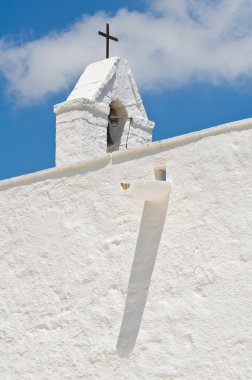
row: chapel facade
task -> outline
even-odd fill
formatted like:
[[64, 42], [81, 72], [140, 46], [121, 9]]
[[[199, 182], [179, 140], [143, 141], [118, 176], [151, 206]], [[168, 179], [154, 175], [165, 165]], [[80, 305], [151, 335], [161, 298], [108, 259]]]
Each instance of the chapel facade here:
[[130, 379], [231, 380], [252, 378], [251, 301], [252, 278], [251, 239], [252, 204], [251, 192], [252, 178], [252, 118], [152, 143], [153, 122], [148, 119], [131, 70], [127, 61], [119, 57], [113, 57], [88, 66], [66, 101], [55, 106], [56, 120], [56, 167], [0, 182], [0, 258], [1, 262], [0, 299], [0, 378], [6, 380]]

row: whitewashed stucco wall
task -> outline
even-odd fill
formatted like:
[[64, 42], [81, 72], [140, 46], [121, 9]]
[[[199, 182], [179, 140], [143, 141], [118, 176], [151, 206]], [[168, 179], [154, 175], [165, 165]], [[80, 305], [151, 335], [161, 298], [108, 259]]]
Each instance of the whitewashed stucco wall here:
[[[239, 130], [230, 129], [228, 133], [215, 134], [199, 139], [194, 136], [153, 144], [152, 148], [121, 154], [108, 155], [96, 163], [63, 171], [52, 170], [41, 175], [27, 176], [20, 180], [2, 182], [0, 196], [0, 262], [1, 267], [0, 290], [0, 380], [56, 379], [127, 379], [231, 380], [252, 378], [252, 260], [251, 224], [252, 220], [252, 129], [245, 127]], [[116, 345], [123, 313], [129, 277], [143, 209], [143, 203], [122, 197], [118, 189], [121, 180], [153, 179], [153, 168], [165, 162], [173, 183], [166, 220], [136, 346], [129, 357], [119, 357], [116, 352]]]

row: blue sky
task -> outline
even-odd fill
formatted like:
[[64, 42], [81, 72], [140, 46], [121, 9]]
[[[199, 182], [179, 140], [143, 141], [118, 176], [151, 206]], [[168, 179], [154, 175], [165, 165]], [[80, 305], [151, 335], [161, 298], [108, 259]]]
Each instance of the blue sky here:
[[104, 58], [104, 41], [96, 32], [104, 29], [106, 20], [110, 22], [112, 34], [117, 36], [120, 40], [119, 44], [113, 43], [111, 50], [112, 55], [120, 55], [129, 60], [136, 78], [149, 118], [155, 122], [154, 141], [252, 116], [252, 92], [251, 88], [252, 66], [252, 5], [246, 0], [202, 0], [199, 4], [198, 0], [155, 0], [115, 1], [55, 0], [51, 1], [43, 0], [0, 0], [1, 9], [0, 18], [1, 43], [0, 48], [0, 94], [1, 102], [0, 125], [0, 180], [54, 166], [55, 142], [55, 117], [53, 111], [53, 105], [65, 100], [82, 71], [88, 63]]

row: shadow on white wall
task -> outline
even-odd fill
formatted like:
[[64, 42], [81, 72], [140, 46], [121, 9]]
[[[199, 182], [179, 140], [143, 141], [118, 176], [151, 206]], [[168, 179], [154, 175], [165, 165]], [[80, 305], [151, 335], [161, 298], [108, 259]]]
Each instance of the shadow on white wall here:
[[[167, 212], [169, 197], [169, 185], [167, 182], [167, 195], [160, 201], [145, 201], [137, 243], [129, 281], [126, 302], [124, 312], [117, 344], [117, 353], [121, 356], [128, 356], [133, 349], [135, 345], [139, 330], [148, 294], [148, 292], [161, 238]], [[155, 181], [157, 184], [162, 182]]]

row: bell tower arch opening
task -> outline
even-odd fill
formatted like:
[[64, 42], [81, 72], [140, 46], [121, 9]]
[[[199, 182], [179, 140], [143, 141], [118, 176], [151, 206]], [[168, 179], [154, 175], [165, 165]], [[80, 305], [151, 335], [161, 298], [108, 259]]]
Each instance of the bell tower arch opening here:
[[107, 136], [107, 152], [110, 152], [115, 151], [120, 149], [120, 146], [125, 145], [122, 140], [123, 140], [123, 135], [128, 131], [125, 131], [125, 126], [127, 122], [128, 118], [127, 112], [125, 108], [121, 102], [119, 101], [112, 101], [110, 104], [109, 109], [110, 107], [110, 112], [108, 117]]

